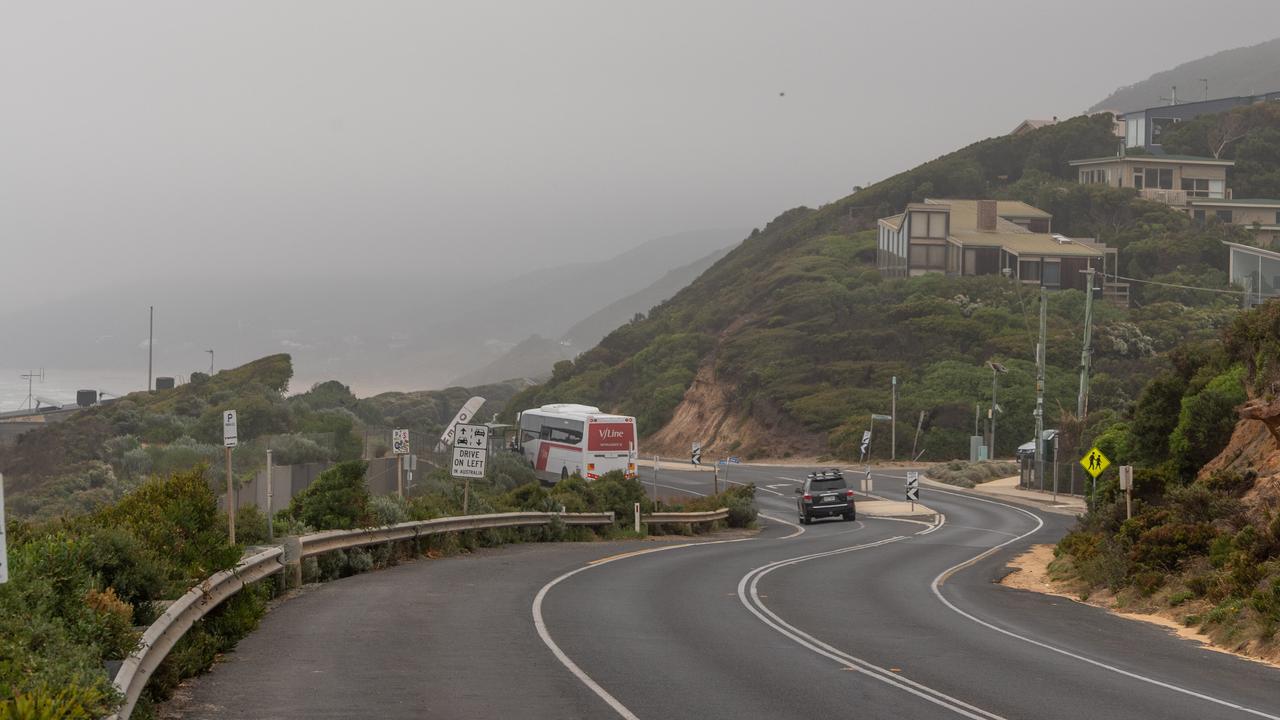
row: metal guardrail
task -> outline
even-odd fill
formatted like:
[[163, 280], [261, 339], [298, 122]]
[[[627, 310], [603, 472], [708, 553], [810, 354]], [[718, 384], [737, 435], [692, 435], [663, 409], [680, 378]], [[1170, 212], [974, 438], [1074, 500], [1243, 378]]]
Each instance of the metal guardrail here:
[[[137, 649], [124, 660], [113, 681], [124, 698], [124, 704], [107, 720], [128, 720], [147, 682], [177, 642], [198, 620], [244, 587], [281, 571], [284, 567], [284, 548], [276, 546], [254, 552], [243, 558], [234, 569], [215, 573], [177, 599], [145, 631]], [[543, 513], [531, 512], [464, 516], [402, 523], [384, 527], [320, 532], [301, 536], [302, 557], [312, 557], [333, 551], [450, 532], [498, 528], [548, 525], [557, 520], [571, 526], [609, 525], [614, 521], [614, 513]]]
[[641, 522], [648, 524], [694, 524], [728, 519], [729, 511], [726, 507], [712, 511], [681, 513], [655, 513], [641, 516]]
[[115, 676], [114, 683], [124, 697], [123, 706], [108, 720], [128, 720], [147, 682], [173, 647], [194, 624], [212, 609], [247, 585], [262, 579], [282, 570], [283, 548], [273, 547], [247, 556], [233, 569], [216, 573], [191, 589], [173, 603], [145, 631], [138, 647], [123, 663]]
[[540, 526], [550, 524], [555, 517], [567, 525], [584, 526], [613, 524], [614, 513], [549, 513], [527, 512], [523, 513], [502, 513], [442, 518], [432, 520], [408, 522], [390, 526], [352, 530], [329, 531], [301, 536], [302, 558], [311, 557], [333, 551], [394, 541], [407, 540], [422, 536], [451, 532], [499, 528]]

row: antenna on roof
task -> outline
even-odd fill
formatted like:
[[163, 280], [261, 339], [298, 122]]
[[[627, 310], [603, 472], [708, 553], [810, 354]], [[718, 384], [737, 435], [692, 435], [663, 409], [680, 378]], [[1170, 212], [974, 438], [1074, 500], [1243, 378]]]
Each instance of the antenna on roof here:
[[1171, 86], [1171, 95], [1168, 97], [1161, 97], [1160, 99], [1168, 102], [1170, 106], [1176, 105], [1178, 104], [1176, 90], [1176, 85]]
[[29, 371], [20, 375], [21, 378], [27, 380], [28, 384], [28, 395], [26, 401], [26, 405], [27, 409], [35, 409], [36, 404], [35, 397], [33, 393], [33, 381], [38, 378], [42, 384], [45, 379], [45, 372], [42, 367], [38, 373], [34, 371]]

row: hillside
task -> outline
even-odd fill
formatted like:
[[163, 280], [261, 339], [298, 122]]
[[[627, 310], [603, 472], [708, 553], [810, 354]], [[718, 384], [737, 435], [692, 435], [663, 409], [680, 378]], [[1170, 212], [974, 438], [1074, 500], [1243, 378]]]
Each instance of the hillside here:
[[[548, 384], [519, 393], [509, 410], [550, 402], [585, 402], [636, 415], [648, 450], [683, 454], [691, 441], [703, 441], [708, 452], [768, 456], [808, 453], [853, 457], [870, 413], [888, 412], [891, 376], [899, 377], [898, 423], [899, 455], [911, 446], [920, 416], [925, 459], [967, 455], [967, 436], [973, 432], [975, 403], [990, 398], [991, 373], [983, 364], [993, 358], [1011, 368], [1001, 384], [1000, 454], [1008, 455], [1032, 434], [1035, 291], [995, 276], [883, 279], [875, 269], [875, 220], [923, 197], [1010, 197], [1035, 203], [1055, 214], [1055, 231], [1082, 237], [1098, 237], [1119, 250], [1122, 273], [1220, 288], [1225, 284], [1223, 235], [1248, 241], [1236, 228], [1196, 228], [1184, 214], [1137, 199], [1133, 191], [1072, 184], [1068, 160], [1114, 151], [1109, 115], [1077, 118], [1018, 137], [988, 139], [893, 177], [819, 209], [798, 208], [780, 215], [647, 317], [621, 327], [572, 363], [560, 363]], [[1210, 336], [1233, 312], [1232, 300], [1207, 294], [1138, 284], [1132, 310], [1096, 305], [1092, 419], [1123, 413], [1170, 349], [1199, 335]], [[1047, 424], [1052, 427], [1064, 409], [1074, 410], [1083, 295], [1068, 290], [1050, 295]], [[888, 434], [881, 424], [872, 450], [876, 457], [888, 456]]]
[[1202, 77], [1209, 80], [1210, 98], [1241, 96], [1280, 90], [1280, 37], [1257, 45], [1227, 50], [1182, 64], [1130, 85], [1119, 88], [1091, 108], [1091, 112], [1105, 111], [1128, 112], [1166, 104], [1172, 87], [1177, 86], [1179, 99], [1184, 102], [1204, 99]]
[[468, 386], [517, 378], [529, 378], [545, 382], [556, 362], [573, 358], [577, 354], [593, 346], [612, 330], [633, 319], [636, 315], [645, 313], [689, 284], [730, 250], [726, 247], [688, 264], [670, 271], [648, 286], [595, 311], [572, 326], [557, 340], [534, 334], [522, 341], [502, 356], [483, 367], [453, 380], [450, 384]]
[[1067, 592], [1131, 612], [1159, 615], [1186, 627], [1200, 629], [1222, 648], [1276, 662], [1280, 660], [1280, 443], [1280, 372], [1274, 359], [1280, 349], [1280, 302], [1272, 300], [1252, 311], [1237, 314], [1219, 340], [1185, 346], [1176, 353], [1170, 368], [1155, 376], [1141, 394], [1130, 419], [1112, 424], [1096, 437], [1098, 446], [1117, 464], [1134, 465], [1134, 487], [1131, 519], [1113, 469], [1102, 473], [1090, 511], [1059, 545], [1049, 573]]
[[240, 444], [233, 454], [233, 469], [238, 478], [250, 475], [265, 463], [265, 450], [271, 447], [276, 464], [357, 459], [365, 452], [367, 434], [371, 452], [388, 443], [387, 432], [392, 427], [409, 427], [417, 444], [436, 438], [464, 401], [476, 393], [488, 399], [487, 411], [496, 413], [519, 388], [515, 384], [404, 393], [386, 393], [366, 399], [356, 398], [347, 386], [335, 381], [320, 383], [303, 393], [287, 397], [285, 392], [293, 372], [290, 356], [280, 353], [210, 376], [195, 372], [188, 384], [150, 394], [141, 392], [81, 411], [65, 421], [25, 433], [14, 447], [0, 449], [0, 472], [4, 473], [9, 511], [18, 516], [51, 516], [88, 511], [119, 498], [152, 475], [172, 475], [205, 465], [213, 478], [222, 468], [221, 414], [224, 409], [237, 409]]

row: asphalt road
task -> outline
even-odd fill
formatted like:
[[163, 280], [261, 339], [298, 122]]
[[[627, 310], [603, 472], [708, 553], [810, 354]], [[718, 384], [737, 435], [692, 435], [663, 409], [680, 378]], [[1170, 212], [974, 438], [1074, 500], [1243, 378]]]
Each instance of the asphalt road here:
[[[422, 561], [314, 587], [279, 607], [215, 671], [191, 684], [178, 711], [192, 718], [481, 718], [858, 717], [877, 718], [1280, 718], [1280, 670], [1196, 647], [1152, 625], [1117, 618], [1095, 608], [995, 585], [1007, 559], [1029, 544], [1060, 538], [1071, 519], [925, 487], [922, 500], [945, 517], [933, 526], [887, 519], [831, 520], [800, 528], [794, 524], [795, 469], [734, 466], [729, 480], [757, 483], [760, 509], [770, 517], [759, 537], [724, 542], [651, 541], [513, 546], [462, 557]], [[711, 474], [662, 471], [657, 482], [673, 493], [709, 492]], [[876, 494], [901, 499], [902, 471], [876, 474]]]

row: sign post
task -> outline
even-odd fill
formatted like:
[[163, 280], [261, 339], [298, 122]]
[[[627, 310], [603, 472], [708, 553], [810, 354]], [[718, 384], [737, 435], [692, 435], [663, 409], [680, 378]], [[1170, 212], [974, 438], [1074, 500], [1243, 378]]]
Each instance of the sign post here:
[[911, 511], [914, 512], [915, 503], [919, 501], [919, 473], [915, 471], [910, 471], [906, 473], [906, 498], [911, 504]]
[[266, 452], [267, 457], [266, 478], [267, 531], [269, 543], [274, 543], [273, 530], [273, 487], [272, 470], [273, 464], [272, 455], [272, 451], [269, 447]]
[[393, 429], [392, 434], [392, 449], [397, 461], [397, 494], [400, 499], [404, 497], [404, 456], [410, 453], [409, 433], [409, 429]]
[[1133, 467], [1130, 465], [1124, 465], [1118, 467], [1119, 473], [1120, 489], [1125, 490], [1126, 502], [1126, 519], [1132, 519], [1132, 503], [1133, 477]]
[[7, 551], [6, 528], [4, 505], [3, 475], [0, 473], [0, 585], [8, 582], [8, 570]]
[[484, 478], [489, 432], [489, 428], [484, 425], [459, 424], [455, 426], [453, 459], [451, 473], [453, 477], [464, 479], [464, 497], [463, 510], [465, 516], [469, 510], [469, 488], [470, 478]]
[[223, 414], [225, 462], [226, 468], [226, 506], [228, 525], [229, 542], [234, 545], [236, 541], [235, 525], [236, 505], [232, 469], [232, 449], [238, 445], [237, 416], [237, 410], [225, 410]]

